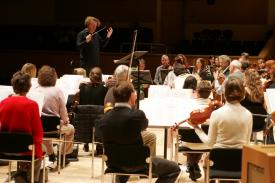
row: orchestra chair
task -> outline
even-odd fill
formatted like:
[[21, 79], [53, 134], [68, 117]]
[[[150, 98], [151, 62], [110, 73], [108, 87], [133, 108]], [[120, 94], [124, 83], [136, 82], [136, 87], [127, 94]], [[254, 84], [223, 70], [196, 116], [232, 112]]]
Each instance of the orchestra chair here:
[[[64, 133], [63, 135], [60, 129], [61, 129], [61, 121], [59, 117], [55, 116], [43, 116], [42, 114], [41, 118], [44, 134], [43, 142], [44, 141], [50, 141], [53, 143], [57, 143], [58, 147], [58, 156], [57, 160], [58, 170], [58, 174], [60, 174], [61, 164], [62, 161], [62, 165], [63, 169], [65, 166], [65, 161], [66, 137]], [[63, 142], [64, 144], [63, 148], [63, 152], [64, 154], [61, 162], [61, 146]]]
[[[8, 182], [11, 182], [11, 165], [12, 161], [19, 162], [27, 162], [31, 163], [31, 183], [34, 183], [34, 162], [38, 160], [35, 156], [35, 146], [33, 142], [33, 138], [31, 134], [27, 133], [15, 132], [0, 132], [0, 143], [1, 141], [0, 150], [0, 160], [2, 160], [9, 161], [9, 165]], [[44, 155], [43, 158], [43, 183], [45, 182], [45, 166]], [[22, 152], [28, 152], [31, 151], [32, 156], [28, 155], [22, 155]]]
[[[104, 175], [107, 174], [112, 174], [112, 182], [114, 183], [115, 181], [115, 176], [120, 175], [128, 175], [143, 176], [148, 178], [148, 182], [151, 183], [152, 179], [152, 159], [150, 155], [150, 150], [148, 146], [141, 144], [136, 145], [114, 144], [104, 144], [104, 154], [102, 158], [102, 180], [101, 178], [102, 183], [104, 182]], [[136, 170], [132, 172], [130, 171], [124, 171], [119, 168], [121, 167], [144, 167], [145, 168], [138, 171]], [[104, 162], [106, 162], [107, 167], [104, 172]]]
[[216, 180], [221, 181], [219, 180], [234, 181], [241, 181], [241, 175], [242, 155], [242, 149], [232, 148], [214, 148], [210, 150], [209, 156], [207, 162], [207, 175], [206, 182], [208, 182], [212, 180]]
[[260, 114], [252, 114], [253, 116], [252, 134], [252, 139], [254, 142], [254, 144], [258, 144], [257, 133], [262, 131], [263, 133], [263, 141], [262, 141], [265, 145], [266, 143], [266, 137], [264, 133], [265, 133], [265, 130], [267, 126], [268, 120], [269, 115], [268, 117], [268, 115]]
[[98, 138], [96, 138], [96, 121], [100, 118], [101, 118], [104, 112], [103, 111], [103, 106], [97, 105], [77, 105], [74, 110], [74, 120], [73, 124], [75, 128], [75, 136], [74, 138], [75, 142], [80, 143], [92, 143], [92, 168], [91, 173], [92, 179], [94, 176], [94, 166], [95, 148], [94, 148], [96, 144], [102, 144]]
[[[200, 149], [196, 148], [192, 149], [191, 148], [186, 146], [185, 144], [187, 144], [193, 146], [203, 145], [203, 143], [200, 139], [195, 132], [196, 131], [192, 128], [186, 127], [180, 127], [178, 130], [178, 134], [176, 139], [175, 148], [175, 161], [178, 162], [178, 153], [206, 153], [210, 151], [210, 148], [204, 148]], [[209, 125], [201, 125], [202, 130], [206, 133], [208, 133], [208, 131]]]

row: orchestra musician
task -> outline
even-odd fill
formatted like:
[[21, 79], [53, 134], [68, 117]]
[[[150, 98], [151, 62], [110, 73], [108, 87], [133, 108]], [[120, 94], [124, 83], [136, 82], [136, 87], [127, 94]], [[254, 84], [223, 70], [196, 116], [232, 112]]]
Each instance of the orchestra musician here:
[[[141, 134], [147, 128], [148, 124], [148, 120], [142, 110], [134, 109], [137, 96], [133, 86], [129, 81], [122, 81], [113, 88], [113, 93], [115, 100], [115, 105], [113, 109], [106, 113], [104, 115], [99, 121], [100, 126], [99, 129], [101, 130], [104, 144], [129, 144], [127, 145], [136, 144], [146, 144], [143, 139]], [[159, 158], [158, 158], [153, 155], [152, 162], [152, 172], [158, 176], [158, 180], [155, 182], [167, 182], [171, 183], [175, 182], [180, 172], [180, 168], [175, 162]], [[114, 167], [124, 171], [133, 172], [141, 171], [149, 168], [147, 167], [123, 167]], [[126, 183], [129, 177], [120, 175], [116, 177], [116, 183]]]
[[[211, 85], [208, 81], [202, 80], [198, 85], [196, 89], [197, 97], [196, 99], [195, 99], [200, 108], [203, 109], [207, 107], [211, 101], [209, 98], [211, 91]], [[187, 158], [187, 170], [189, 173], [189, 178], [194, 181], [199, 178], [201, 177], [201, 171], [198, 164], [201, 158], [202, 154], [200, 153], [188, 153], [186, 154]], [[180, 135], [185, 132], [183, 130], [179, 129], [178, 131], [179, 135]]]
[[198, 125], [191, 122], [188, 123], [194, 127], [196, 133], [202, 141], [211, 147], [216, 148], [241, 148], [245, 144], [249, 144], [252, 131], [252, 115], [245, 107], [241, 106], [240, 101], [244, 99], [245, 95], [245, 91], [243, 83], [239, 78], [235, 77], [230, 77], [225, 84], [225, 96], [226, 102], [223, 106], [216, 110], [212, 112], [209, 122], [209, 130], [207, 136]]

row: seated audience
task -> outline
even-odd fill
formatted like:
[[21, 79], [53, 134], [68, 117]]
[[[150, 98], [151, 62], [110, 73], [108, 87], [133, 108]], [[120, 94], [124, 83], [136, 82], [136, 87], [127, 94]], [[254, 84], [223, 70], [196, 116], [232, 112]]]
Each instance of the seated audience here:
[[[42, 159], [42, 146], [43, 130], [40, 117], [38, 105], [36, 102], [29, 99], [26, 96], [31, 86], [31, 76], [21, 71], [17, 71], [13, 76], [11, 80], [11, 84], [13, 88], [15, 95], [10, 96], [0, 102], [0, 131], [4, 132], [23, 132], [32, 134], [35, 147], [35, 156], [40, 159], [35, 162], [34, 177], [34, 181], [37, 182], [39, 181], [40, 168]], [[15, 182], [17, 182], [17, 179], [24, 180], [20, 183], [25, 183], [30, 182], [30, 176], [24, 176], [22, 172], [27, 171], [21, 169], [27, 168], [28, 175], [30, 175], [30, 171], [31, 172], [29, 163], [23, 162], [19, 163], [20, 168], [16, 174], [15, 178]], [[31, 155], [31, 153], [28, 154]]]
[[[61, 127], [61, 132], [65, 134], [66, 136], [66, 140], [67, 140], [65, 152], [61, 152], [63, 156], [64, 155], [67, 155], [73, 152], [73, 144], [72, 142], [74, 138], [74, 127], [70, 124], [69, 123], [69, 118], [67, 113], [65, 97], [61, 90], [56, 86], [55, 86], [57, 78], [57, 74], [54, 68], [53, 68], [49, 66], [44, 66], [39, 70], [38, 75], [38, 83], [39, 85], [35, 90], [39, 92], [44, 94], [44, 101], [42, 109], [42, 115], [45, 116], [56, 116], [60, 118], [62, 126]], [[52, 144], [49, 140], [44, 142], [47, 150], [47, 154], [49, 155], [49, 160], [54, 162], [56, 158], [53, 148]], [[69, 162], [66, 158], [66, 163], [70, 163]]]
[[[113, 90], [113, 94], [115, 99], [115, 107], [103, 116], [100, 121], [100, 128], [102, 133], [103, 139], [103, 143], [110, 144], [146, 144], [142, 138], [141, 133], [147, 128], [148, 124], [148, 120], [145, 115], [144, 112], [137, 109], [133, 109], [137, 98], [136, 93], [132, 84], [126, 81], [118, 83]], [[157, 175], [159, 179], [155, 182], [170, 182], [175, 182], [180, 172], [179, 166], [174, 162], [154, 157], [152, 161], [153, 166], [152, 169], [153, 173]], [[135, 172], [141, 170], [148, 169], [148, 167], [115, 167], [124, 171]], [[129, 177], [130, 176], [116, 176], [116, 183], [126, 183]]]

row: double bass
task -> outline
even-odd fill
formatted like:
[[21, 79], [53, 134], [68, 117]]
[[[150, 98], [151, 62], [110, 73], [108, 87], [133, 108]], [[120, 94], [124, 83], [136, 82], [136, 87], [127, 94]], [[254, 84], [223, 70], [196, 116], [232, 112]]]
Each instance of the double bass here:
[[176, 124], [174, 125], [170, 128], [174, 131], [179, 128], [180, 125], [186, 122], [188, 122], [196, 125], [204, 123], [206, 120], [210, 118], [212, 112], [217, 109], [221, 107], [222, 105], [223, 104], [219, 101], [215, 100], [213, 101], [211, 101], [207, 107], [203, 109], [194, 110], [190, 113], [190, 117], [178, 123], [174, 123]]

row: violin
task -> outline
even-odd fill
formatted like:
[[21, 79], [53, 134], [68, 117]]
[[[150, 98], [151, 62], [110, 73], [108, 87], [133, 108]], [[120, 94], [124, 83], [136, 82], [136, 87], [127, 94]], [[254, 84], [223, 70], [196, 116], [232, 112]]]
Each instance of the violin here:
[[213, 101], [211, 101], [207, 107], [203, 109], [194, 110], [190, 113], [190, 117], [178, 123], [175, 123], [175, 125], [171, 127], [174, 131], [182, 124], [185, 122], [189, 122], [196, 125], [204, 123], [206, 120], [210, 118], [212, 112], [217, 109], [221, 107], [222, 105], [223, 104], [219, 101], [215, 100]]

